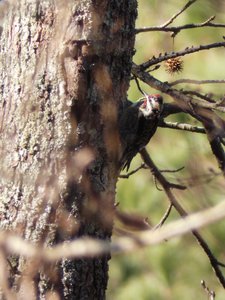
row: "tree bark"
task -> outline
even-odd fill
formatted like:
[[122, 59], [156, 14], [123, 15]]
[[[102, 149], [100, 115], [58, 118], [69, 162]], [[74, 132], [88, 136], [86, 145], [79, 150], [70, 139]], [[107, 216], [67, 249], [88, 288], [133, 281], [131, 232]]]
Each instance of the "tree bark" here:
[[[119, 1], [115, 0], [46, 1], [22, 0], [17, 3], [13, 1], [3, 2], [2, 6], [4, 14], [1, 30], [0, 54], [1, 74], [0, 98], [1, 138], [0, 151], [1, 155], [0, 204], [1, 229], [12, 231], [36, 244], [47, 246], [88, 235], [101, 239], [110, 239], [112, 231], [115, 187], [119, 170], [120, 142], [117, 127], [117, 116], [120, 105], [125, 100], [129, 82], [134, 43], [134, 28], [136, 16], [136, 0]], [[0, 261], [6, 265], [5, 272], [6, 281], [0, 280], [2, 299], [15, 299], [16, 295], [22, 299], [105, 299], [108, 276], [108, 256], [94, 258], [66, 259], [51, 265], [40, 260], [28, 259], [21, 256], [10, 255], [0, 248]]]

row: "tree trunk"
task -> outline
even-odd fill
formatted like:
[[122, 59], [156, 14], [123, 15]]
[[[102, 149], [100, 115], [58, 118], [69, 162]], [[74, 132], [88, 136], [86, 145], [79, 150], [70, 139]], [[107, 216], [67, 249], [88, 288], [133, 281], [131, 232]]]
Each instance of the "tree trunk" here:
[[[46, 1], [23, 0], [3, 2], [2, 6], [4, 17], [1, 27], [0, 59], [1, 69], [0, 103], [1, 129], [1, 177], [0, 182], [1, 196], [1, 229], [9, 230], [38, 245], [47, 246], [88, 235], [101, 239], [110, 239], [112, 231], [115, 188], [119, 167], [120, 144], [117, 126], [117, 113], [121, 103], [126, 97], [129, 82], [134, 43], [134, 27], [136, 16], [136, 0], [119, 1], [115, 0]], [[0, 279], [2, 299], [15, 299], [16, 295], [21, 299], [104, 299], [108, 276], [108, 256], [75, 260], [62, 259], [59, 263], [50, 265], [41, 260], [28, 259], [21, 256], [10, 255], [0, 248], [0, 261], [7, 266], [4, 271], [6, 280]]]

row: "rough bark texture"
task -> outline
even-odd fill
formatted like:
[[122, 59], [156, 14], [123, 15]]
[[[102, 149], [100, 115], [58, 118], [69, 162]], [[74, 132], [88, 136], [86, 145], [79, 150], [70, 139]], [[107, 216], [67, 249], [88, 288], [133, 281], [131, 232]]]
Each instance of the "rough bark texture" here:
[[[136, 0], [119, 1], [115, 0], [46, 1], [22, 0], [17, 2], [4, 3], [4, 17], [1, 27], [0, 56], [1, 73], [0, 98], [1, 138], [0, 151], [1, 155], [0, 208], [1, 228], [13, 231], [26, 239], [38, 244], [50, 245], [85, 235], [89, 235], [104, 239], [110, 239], [112, 230], [115, 187], [118, 172], [119, 140], [117, 129], [117, 111], [126, 94], [128, 88], [134, 42], [134, 26], [136, 15]], [[40, 261], [27, 260], [22, 257], [9, 256], [9, 285], [2, 287], [2, 296], [8, 297], [10, 289], [19, 294], [21, 299], [44, 299], [54, 291], [63, 299], [104, 299], [108, 276], [108, 256], [93, 259], [63, 260], [56, 265], [47, 265]], [[3, 253], [3, 259], [9, 254]]]

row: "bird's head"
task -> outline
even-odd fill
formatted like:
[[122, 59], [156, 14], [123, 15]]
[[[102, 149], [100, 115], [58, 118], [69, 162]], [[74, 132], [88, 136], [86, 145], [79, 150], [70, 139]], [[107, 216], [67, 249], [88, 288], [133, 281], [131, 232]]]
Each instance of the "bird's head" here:
[[162, 111], [163, 107], [163, 99], [161, 95], [157, 94], [151, 94], [149, 95], [145, 94], [145, 97], [140, 100], [139, 112], [147, 119], [151, 119], [154, 118], [159, 117]]

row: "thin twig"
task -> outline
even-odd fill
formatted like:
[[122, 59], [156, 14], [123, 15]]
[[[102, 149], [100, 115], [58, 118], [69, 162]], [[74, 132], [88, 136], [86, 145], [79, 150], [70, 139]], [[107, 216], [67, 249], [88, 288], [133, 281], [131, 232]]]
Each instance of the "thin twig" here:
[[207, 286], [204, 280], [201, 280], [201, 284], [207, 295], [209, 300], [214, 300], [216, 295], [214, 291], [210, 290]]
[[182, 9], [181, 9], [168, 20], [168, 21], [161, 25], [162, 28], [164, 28], [168, 26], [170, 24], [181, 14], [189, 7], [195, 2], [198, 0], [191, 0], [189, 1], [188, 1]]
[[165, 213], [160, 221], [154, 228], [155, 229], [157, 229], [163, 226], [163, 225], [168, 218], [172, 209], [173, 205], [172, 206], [171, 202]]
[[[225, 202], [223, 201], [213, 207], [200, 212], [194, 213], [188, 216], [186, 214], [184, 219], [177, 220], [165, 225], [157, 230], [145, 229], [134, 234], [127, 232], [127, 236], [123, 236], [115, 239], [111, 242], [89, 237], [85, 237], [76, 239], [67, 243], [60, 243], [51, 247], [44, 247], [36, 245], [26, 240], [11, 232], [0, 230], [0, 247], [8, 254], [14, 254], [22, 256], [29, 259], [30, 258], [39, 260], [41, 262], [53, 262], [71, 258], [91, 258], [110, 253], [124, 253], [132, 251], [133, 252], [137, 249], [151, 245], [156, 245], [166, 240], [189, 233], [192, 229], [193, 234], [197, 235], [196, 229], [206, 226], [220, 220], [224, 219], [225, 215]], [[218, 268], [218, 262], [212, 254], [211, 258]], [[212, 252], [205, 246], [204, 250], [207, 251], [208, 255]], [[217, 276], [220, 276], [219, 271], [213, 267], [216, 272]], [[198, 237], [198, 242], [203, 243], [203, 241]], [[173, 205], [177, 202], [175, 198], [173, 199]], [[181, 210], [183, 208], [179, 206]]]
[[[182, 190], [186, 189], [186, 186], [174, 183], [172, 183], [166, 180], [164, 176], [163, 179], [164, 177], [164, 183], [172, 189], [174, 189], [172, 188]], [[147, 166], [148, 169], [149, 167], [154, 178], [156, 178], [158, 180], [157, 176], [155, 176], [155, 174], [152, 169], [150, 164], [148, 162], [147, 164], [144, 158], [144, 165]], [[143, 153], [148, 152], [144, 149], [142, 150], [140, 150], [139, 152], [141, 155], [143, 159]], [[162, 173], [157, 169], [160, 174]], [[167, 169], [166, 171], [168, 171]]]
[[222, 172], [210, 172], [205, 174], [192, 176], [188, 178], [184, 178], [180, 179], [179, 177], [178, 182], [180, 183], [188, 185], [188, 187], [193, 187], [199, 185], [206, 184], [212, 181], [217, 177], [222, 175]]
[[138, 66], [141, 70], [145, 70], [151, 66], [152, 66], [161, 62], [165, 61], [169, 59], [187, 55], [195, 52], [212, 49], [213, 48], [225, 47], [225, 42], [218, 42], [216, 43], [209, 44], [205, 45], [202, 45], [194, 47], [195, 46], [189, 47], [187, 47], [183, 50], [176, 52], [165, 53], [164, 55], [160, 54], [158, 57], [154, 57], [152, 58], [148, 61]]
[[153, 26], [149, 27], [137, 28], [135, 31], [136, 34], [141, 33], [158, 31], [165, 32], [173, 32], [172, 37], [175, 37], [180, 31], [190, 29], [200, 28], [205, 27], [224, 28], [225, 26], [225, 24], [218, 23], [214, 23], [210, 22], [215, 18], [215, 16], [211, 16], [210, 18], [205, 21], [201, 23], [193, 24], [194, 23], [177, 26], [166, 27], [158, 26]]
[[138, 88], [138, 90], [142, 93], [140, 94], [144, 95], [144, 93], [140, 86], [138, 79], [135, 75], [134, 78], [134, 79]]
[[211, 98], [206, 95], [203, 95], [198, 92], [194, 91], [186, 91], [182, 90], [182, 94], [183, 93], [187, 95], [193, 95], [199, 97], [199, 98], [207, 101], [211, 103], [216, 103], [216, 102], [215, 100]]
[[217, 264], [222, 267], [225, 268], [225, 264], [221, 262], [217, 261]]
[[203, 127], [195, 126], [189, 124], [176, 122], [167, 122], [163, 120], [161, 120], [159, 124], [159, 127], [174, 129], [187, 131], [191, 132], [200, 133], [206, 133], [205, 129]]
[[180, 171], [184, 169], [183, 165], [182, 167], [178, 168], [174, 170], [164, 169], [160, 169], [160, 172], [163, 173], [175, 173]]
[[161, 66], [162, 65], [154, 65], [156, 66], [152, 66], [154, 67], [147, 70], [146, 71], [150, 73], [154, 71], [159, 69]]
[[160, 188], [157, 181], [156, 177], [155, 177], [153, 173], [153, 178], [156, 189], [161, 192], [164, 190]]
[[[208, 108], [210, 109], [219, 111], [224, 113], [225, 111], [225, 107], [223, 106], [219, 106], [219, 104], [217, 103], [208, 103], [208, 102], [201, 99], [192, 99], [191, 102], [192, 105], [196, 105], [197, 103], [197, 105], [202, 107], [203, 108]], [[184, 92], [183, 94], [185, 94]]]
[[126, 178], [126, 179], [130, 177], [132, 175], [136, 173], [141, 169], [147, 169], [146, 165], [144, 163], [143, 162], [140, 166], [126, 174], [119, 175], [119, 178]]
[[[161, 168], [160, 172], [163, 173], [173, 173], [181, 171], [181, 170], [185, 168], [183, 167], [181, 167], [175, 170], [167, 170], [169, 169], [163, 170]], [[169, 185], [170, 183], [171, 188], [184, 189], [186, 189], [186, 185], [180, 185], [179, 183], [178, 187], [176, 184], [168, 182]], [[153, 175], [154, 183], [157, 190], [159, 191], [163, 191], [158, 185], [157, 179], [154, 175], [153, 173]], [[146, 168], [148, 168], [147, 165]]]
[[[179, 203], [176, 198], [174, 194], [172, 193], [171, 188], [168, 182], [156, 166], [150, 157], [146, 149], [142, 149], [141, 152], [142, 157], [146, 165], [148, 165], [152, 173], [157, 179], [163, 188], [170, 202], [180, 215], [180, 216], [184, 218], [188, 216], [187, 212], [184, 209]], [[204, 251], [208, 257], [210, 261], [211, 265], [214, 270], [217, 277], [224, 288], [225, 288], [225, 279], [218, 265], [217, 260], [214, 256], [205, 240], [202, 237], [197, 230], [192, 230], [192, 234], [193, 234]]]
[[184, 79], [180, 79], [169, 83], [170, 85], [171, 86], [172, 86], [183, 83], [194, 84], [198, 85], [207, 84], [221, 84], [225, 83], [225, 80], [200, 80]]
[[[37, 258], [42, 260], [51, 262], [67, 258], [95, 257], [111, 251], [114, 253], [132, 251], [143, 246], [158, 244], [166, 239], [169, 239], [176, 236], [180, 236], [191, 231], [194, 228], [201, 228], [224, 218], [225, 216], [225, 202], [222, 202], [207, 210], [195, 213], [190, 216], [187, 216], [185, 220], [177, 220], [165, 225], [156, 231], [152, 230], [146, 230], [140, 231], [137, 235], [133, 235], [129, 240], [122, 238], [117, 239], [111, 243], [100, 239], [88, 237], [79, 238], [68, 242], [69, 243], [60, 243], [51, 247], [44, 247], [36, 245], [31, 242], [26, 240], [12, 232], [0, 230], [0, 247], [4, 248], [7, 254], [16, 254], [28, 258]], [[139, 240], [139, 245], [135, 242]]]

